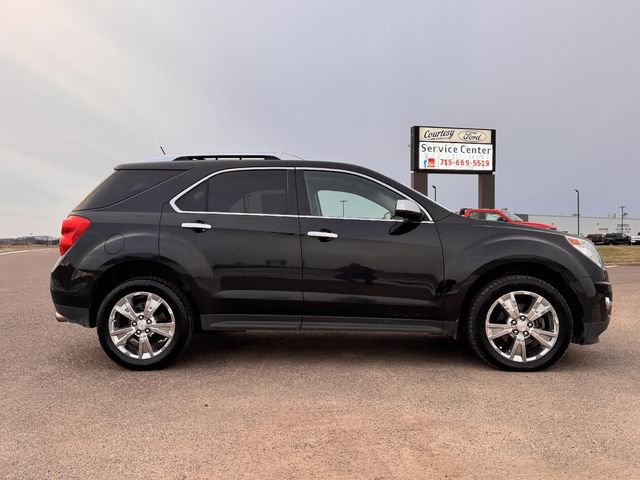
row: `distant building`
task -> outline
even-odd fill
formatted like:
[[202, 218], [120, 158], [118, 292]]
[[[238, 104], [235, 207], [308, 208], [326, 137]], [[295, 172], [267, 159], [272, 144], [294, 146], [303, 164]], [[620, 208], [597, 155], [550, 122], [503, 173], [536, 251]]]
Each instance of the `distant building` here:
[[[584, 216], [580, 215], [580, 233], [585, 236], [594, 233], [608, 233], [620, 231], [620, 216], [601, 217]], [[577, 215], [557, 215], [527, 214], [517, 213], [517, 215], [526, 221], [538, 222], [555, 225], [560, 231], [577, 234]], [[640, 219], [625, 217], [623, 223], [623, 233], [637, 235], [640, 231]]]

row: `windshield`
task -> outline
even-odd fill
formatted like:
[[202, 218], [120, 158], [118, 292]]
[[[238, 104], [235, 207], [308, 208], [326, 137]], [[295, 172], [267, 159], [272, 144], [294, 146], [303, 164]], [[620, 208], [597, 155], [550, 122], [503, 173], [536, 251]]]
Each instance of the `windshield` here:
[[501, 212], [511, 220], [515, 222], [522, 222], [525, 221], [516, 215], [505, 210], [504, 210]]

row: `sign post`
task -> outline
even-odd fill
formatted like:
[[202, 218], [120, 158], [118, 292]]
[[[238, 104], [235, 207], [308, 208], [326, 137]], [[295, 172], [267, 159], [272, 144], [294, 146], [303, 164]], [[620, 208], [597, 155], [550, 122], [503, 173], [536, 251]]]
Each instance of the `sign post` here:
[[492, 129], [472, 129], [466, 128], [414, 126], [411, 130], [411, 157], [412, 187], [428, 196], [428, 175], [432, 173], [474, 174], [478, 175], [478, 208], [495, 208], [495, 143], [496, 131]]

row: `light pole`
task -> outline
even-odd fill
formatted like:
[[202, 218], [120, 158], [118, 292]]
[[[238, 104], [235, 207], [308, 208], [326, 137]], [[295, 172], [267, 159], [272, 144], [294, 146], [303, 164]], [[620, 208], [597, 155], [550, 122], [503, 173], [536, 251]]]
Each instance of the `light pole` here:
[[578, 189], [574, 189], [577, 194], [577, 231], [579, 237], [580, 235], [580, 192]]
[[345, 205], [347, 201], [348, 200], [340, 200], [340, 201], [342, 204], [342, 217], [345, 217]]
[[627, 207], [623, 206], [620, 206], [621, 212], [620, 231], [620, 233], [624, 233], [624, 209]]
[[432, 187], [434, 190], [434, 201], [438, 202], [437, 201], [437, 188], [434, 184]]

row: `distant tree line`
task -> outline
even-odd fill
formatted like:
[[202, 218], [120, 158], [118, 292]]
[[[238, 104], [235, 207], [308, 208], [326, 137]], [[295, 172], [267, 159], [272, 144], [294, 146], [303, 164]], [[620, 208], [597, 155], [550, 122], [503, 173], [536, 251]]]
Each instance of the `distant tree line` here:
[[21, 237], [5, 238], [0, 238], [0, 245], [46, 245], [53, 246], [58, 245], [59, 241], [59, 237], [45, 236], [25, 236]]

